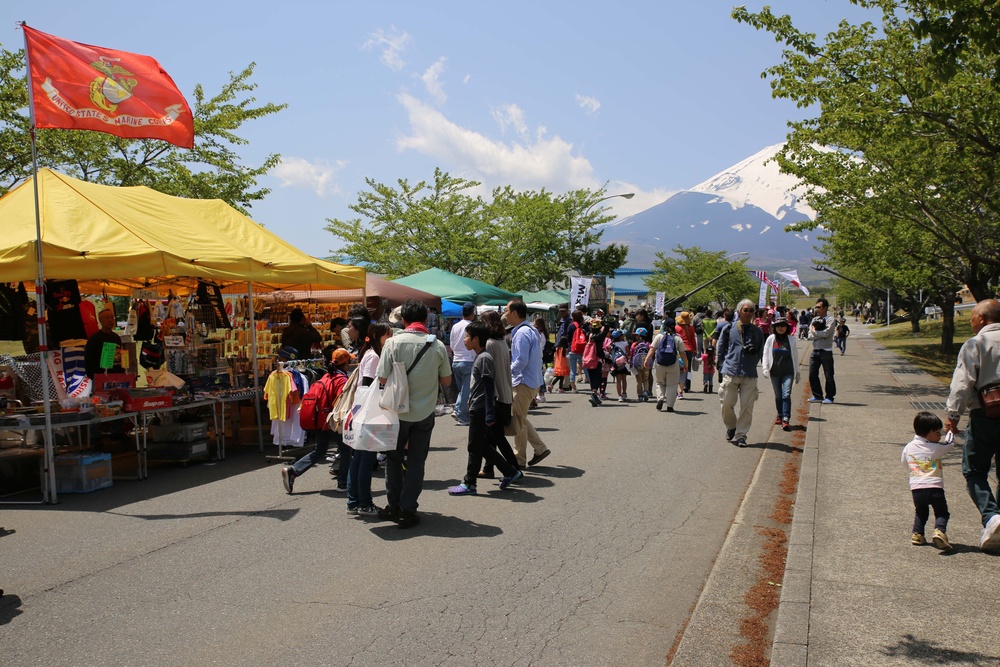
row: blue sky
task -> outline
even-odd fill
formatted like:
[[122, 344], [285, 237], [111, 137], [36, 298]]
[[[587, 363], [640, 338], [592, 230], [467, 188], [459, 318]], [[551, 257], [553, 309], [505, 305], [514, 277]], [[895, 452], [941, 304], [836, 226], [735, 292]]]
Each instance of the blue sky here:
[[[9, 50], [24, 46], [15, 22], [23, 19], [38, 30], [82, 42], [146, 54], [157, 58], [190, 101], [196, 83], [215, 94], [231, 72], [256, 61], [257, 100], [290, 105], [277, 115], [247, 124], [241, 133], [251, 143], [237, 149], [248, 163], [257, 164], [269, 153], [280, 153], [284, 163], [260, 183], [273, 191], [250, 211], [252, 217], [302, 250], [323, 257], [339, 243], [324, 227], [326, 218], [349, 219], [366, 177], [388, 184], [432, 179], [435, 167], [484, 184], [484, 193], [498, 184], [557, 192], [608, 184], [608, 193], [635, 192], [633, 200], [615, 199], [611, 211], [621, 217], [647, 208], [786, 137], [786, 122], [809, 113], [772, 98], [761, 71], [779, 62], [781, 47], [771, 36], [731, 20], [732, 3], [716, 0], [619, 2], [510, 0], [500, 3], [381, 1], [190, 2], [92, 4], [59, 0], [5, 0], [0, 6], [0, 44]], [[844, 17], [856, 20], [863, 15], [846, 0], [771, 0], [746, 6], [753, 11], [768, 3], [776, 13], [790, 13], [798, 27], [825, 35]]]

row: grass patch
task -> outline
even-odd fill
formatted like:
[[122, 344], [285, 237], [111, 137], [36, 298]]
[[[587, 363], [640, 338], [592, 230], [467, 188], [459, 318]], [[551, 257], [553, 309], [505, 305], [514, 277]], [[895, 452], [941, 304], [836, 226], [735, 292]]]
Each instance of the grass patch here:
[[972, 336], [971, 326], [968, 313], [955, 318], [954, 352], [949, 354], [941, 354], [940, 347], [942, 324], [941, 320], [922, 321], [920, 325], [921, 331], [917, 333], [912, 332], [910, 323], [900, 323], [871, 330], [872, 336], [887, 348], [899, 354], [919, 368], [936, 377], [947, 385], [950, 381], [956, 364], [958, 349], [964, 341]]

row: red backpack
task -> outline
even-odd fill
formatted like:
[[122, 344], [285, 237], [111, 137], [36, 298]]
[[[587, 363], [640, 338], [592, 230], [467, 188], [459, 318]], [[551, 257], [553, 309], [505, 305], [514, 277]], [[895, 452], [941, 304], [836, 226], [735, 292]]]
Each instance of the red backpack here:
[[305, 430], [329, 430], [327, 420], [333, 409], [333, 404], [346, 383], [346, 375], [340, 372], [335, 372], [326, 375], [311, 385], [302, 399], [299, 408], [299, 420], [301, 428]]
[[587, 342], [587, 335], [580, 324], [576, 324], [576, 327], [572, 339], [570, 347], [570, 352], [576, 354], [581, 354], [584, 352]]

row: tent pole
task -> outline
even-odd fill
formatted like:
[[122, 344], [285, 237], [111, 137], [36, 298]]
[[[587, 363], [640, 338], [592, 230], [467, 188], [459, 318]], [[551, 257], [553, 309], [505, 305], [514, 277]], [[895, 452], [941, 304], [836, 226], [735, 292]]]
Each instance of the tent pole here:
[[42, 239], [40, 215], [36, 134], [36, 123], [30, 74], [29, 50], [27, 46], [27, 38], [25, 34], [25, 50], [28, 75], [29, 108], [30, 116], [30, 136], [32, 159], [36, 236], [37, 279], [35, 285], [35, 295], [40, 357], [40, 366], [44, 415], [44, 447], [43, 472], [45, 479], [43, 486], [43, 500], [56, 504], [58, 499], [55, 481], [54, 450], [50, 401], [48, 391], [49, 378], [48, 357], [48, 346], [46, 326], [44, 294], [44, 273]]
[[264, 448], [262, 428], [262, 420], [260, 406], [260, 400], [258, 396], [259, 388], [258, 357], [258, 353], [253, 294], [252, 281], [248, 281], [247, 285], [248, 295], [248, 304], [251, 339], [251, 357], [253, 374], [254, 397], [253, 402], [254, 406], [258, 437], [259, 451], [263, 452]]

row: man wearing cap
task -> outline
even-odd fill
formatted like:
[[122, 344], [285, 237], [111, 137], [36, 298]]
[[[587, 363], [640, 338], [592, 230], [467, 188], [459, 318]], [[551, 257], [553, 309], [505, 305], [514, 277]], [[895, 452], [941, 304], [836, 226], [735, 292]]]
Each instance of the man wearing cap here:
[[452, 417], [462, 426], [469, 426], [469, 410], [468, 406], [470, 390], [470, 383], [472, 370], [476, 354], [467, 348], [464, 342], [466, 328], [476, 314], [476, 305], [470, 302], [465, 302], [462, 307], [463, 319], [457, 322], [452, 326], [450, 334], [450, 345], [453, 357], [452, 362], [452, 373], [453, 381], [457, 384], [458, 394]]
[[[324, 425], [323, 429], [313, 432], [316, 437], [316, 446], [313, 451], [302, 457], [290, 466], [283, 467], [281, 471], [283, 485], [287, 493], [292, 494], [295, 480], [313, 466], [325, 461], [331, 440], [337, 443], [341, 456], [342, 479], [338, 479], [338, 492], [346, 492], [346, 479], [351, 450], [344, 445], [340, 434], [330, 430]], [[343, 390], [348, 378], [347, 369], [353, 358], [351, 354], [342, 348], [333, 351], [328, 374], [316, 382], [325, 385], [326, 405], [322, 406], [322, 410], [332, 410], [332, 406]], [[346, 463], [343, 457], [347, 455]]]
[[[513, 300], [508, 303], [506, 315], [507, 323], [513, 327], [511, 331], [511, 367], [513, 390], [512, 418], [510, 427], [515, 439], [515, 455], [520, 468], [536, 465], [549, 455], [550, 451], [538, 435], [534, 427], [527, 419], [527, 412], [543, 381], [541, 357], [541, 338], [537, 331], [527, 320], [527, 307], [522, 300]], [[534, 455], [530, 461], [526, 461], [526, 451], [528, 442], [533, 447]]]

